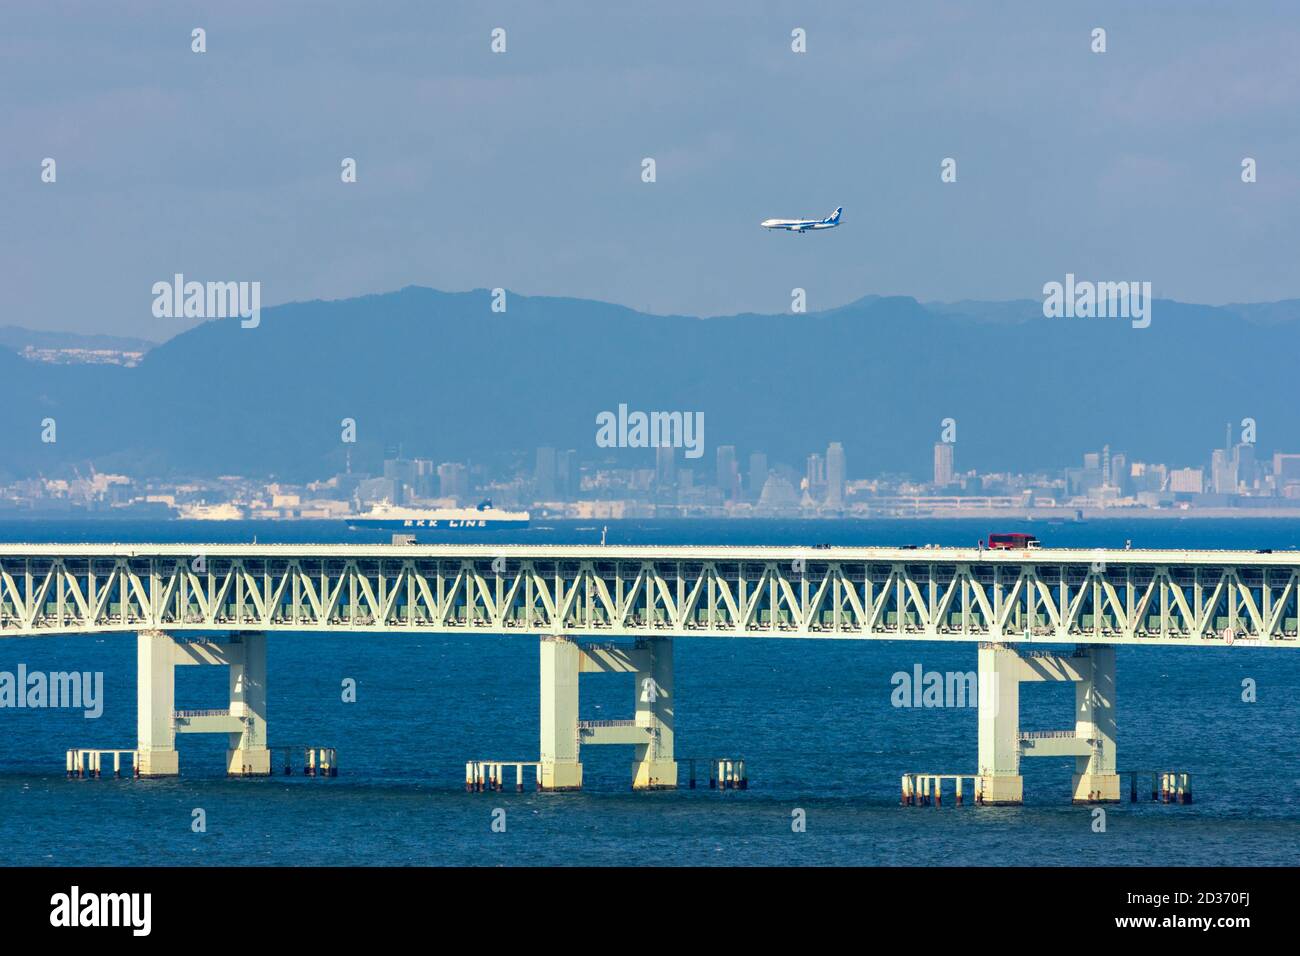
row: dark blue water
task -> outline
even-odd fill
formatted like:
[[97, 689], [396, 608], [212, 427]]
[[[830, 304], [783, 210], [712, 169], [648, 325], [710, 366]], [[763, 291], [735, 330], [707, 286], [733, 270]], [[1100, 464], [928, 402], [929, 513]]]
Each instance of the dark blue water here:
[[[269, 637], [269, 731], [272, 744], [313, 743], [338, 748], [340, 777], [229, 780], [222, 776], [225, 738], [180, 737], [182, 778], [162, 781], [64, 779], [64, 751], [71, 746], [135, 746], [135, 641], [131, 635], [0, 640], [0, 670], [90, 670], [105, 674], [105, 708], [97, 721], [69, 711], [0, 709], [0, 841], [7, 864], [772, 864], [1300, 864], [1300, 651], [1271, 649], [1120, 648], [1118, 652], [1119, 768], [1167, 767], [1192, 771], [1197, 802], [1189, 806], [1126, 803], [1107, 807], [1105, 833], [1093, 832], [1093, 810], [1068, 803], [1072, 760], [1025, 760], [1026, 806], [1015, 808], [898, 807], [899, 776], [906, 771], [973, 772], [977, 763], [975, 710], [893, 708], [891, 675], [902, 670], [973, 671], [976, 646], [846, 641], [679, 639], [675, 646], [678, 756], [744, 756], [752, 785], [747, 792], [630, 793], [630, 748], [584, 748], [585, 791], [575, 794], [464, 793], [464, 762], [475, 757], [537, 759], [537, 639], [517, 636], [364, 636], [300, 634]], [[609, 543], [971, 543], [991, 529], [985, 522], [698, 522], [609, 522]], [[1300, 546], [1300, 521], [1138, 521], [1029, 526], [1049, 545], [1284, 548]], [[50, 523], [0, 522], [0, 540], [341, 541], [337, 526], [322, 524]], [[1065, 684], [1023, 688], [1022, 727], [1051, 730], [1070, 726], [1074, 689]], [[582, 677], [583, 718], [631, 717], [633, 682], [618, 674]], [[177, 707], [225, 707], [226, 674], [223, 668], [182, 668], [177, 671]], [[605, 522], [556, 522], [551, 526], [482, 540], [596, 541]], [[359, 699], [343, 704], [339, 685], [356, 679]], [[1258, 702], [1241, 701], [1244, 678], [1257, 682]], [[791, 832], [791, 813], [806, 811], [807, 832]], [[206, 812], [207, 832], [191, 831], [193, 809]], [[490, 830], [495, 808], [506, 810], [504, 834]]]

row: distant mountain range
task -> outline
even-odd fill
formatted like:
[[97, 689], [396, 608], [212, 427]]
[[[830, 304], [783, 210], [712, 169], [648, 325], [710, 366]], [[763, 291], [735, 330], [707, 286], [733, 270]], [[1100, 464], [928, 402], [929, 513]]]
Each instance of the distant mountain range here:
[[[1300, 415], [1294, 369], [1300, 346], [1300, 301], [1213, 307], [1156, 300], [1149, 329], [1133, 329], [1127, 320], [1044, 318], [1037, 300], [922, 304], [912, 298], [872, 296], [820, 313], [716, 317], [656, 316], [601, 302], [510, 294], [506, 313], [493, 313], [488, 290], [452, 294], [413, 286], [393, 293], [330, 302], [312, 301], [264, 309], [259, 328], [241, 329], [239, 319], [210, 321], [150, 349], [138, 368], [36, 364], [0, 348], [0, 476], [24, 476], [91, 461], [102, 470], [141, 475], [274, 475], [290, 481], [322, 477], [341, 469], [349, 446], [356, 470], [376, 469], [385, 449], [400, 444], [407, 456], [499, 463], [544, 444], [575, 449], [582, 460], [609, 456], [595, 445], [596, 415], [624, 403], [634, 410], [704, 411], [706, 455], [693, 467], [711, 474], [716, 446], [730, 444], [799, 466], [805, 455], [842, 441], [851, 477], [891, 470], [927, 476], [943, 418], [957, 419], [956, 467], [996, 470], [1061, 467], [1106, 443], [1138, 460], [1200, 464], [1223, 439], [1225, 422], [1255, 418], [1261, 450], [1300, 450]], [[357, 445], [339, 441], [343, 418], [357, 420]], [[653, 464], [652, 451], [618, 452], [625, 463]], [[57, 421], [57, 442], [41, 444], [41, 421]]]

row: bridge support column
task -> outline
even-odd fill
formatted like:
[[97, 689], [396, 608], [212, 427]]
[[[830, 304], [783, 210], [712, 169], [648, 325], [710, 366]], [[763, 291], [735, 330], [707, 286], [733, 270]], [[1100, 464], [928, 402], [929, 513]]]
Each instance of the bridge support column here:
[[[229, 644], [209, 641], [177, 642], [171, 635], [158, 631], [143, 631], [138, 634], [137, 655], [138, 676], [137, 709], [139, 776], [144, 777], [176, 776], [180, 770], [175, 738], [178, 732], [225, 733], [228, 739], [227, 770], [230, 775], [268, 775], [271, 771], [270, 751], [267, 746], [266, 696], [266, 635], [261, 633], [234, 634]], [[183, 712], [175, 708], [175, 667], [194, 665], [229, 665], [229, 708], [225, 711]]]
[[1089, 757], [1076, 756], [1076, 771], [1073, 777], [1073, 802], [1078, 803], [1118, 802], [1120, 798], [1120, 778], [1116, 771], [1116, 681], [1115, 650], [1111, 647], [1090, 647], [1082, 651], [1082, 679], [1076, 683], [1076, 737], [1095, 741], [1093, 751]]
[[271, 774], [271, 755], [267, 745], [266, 701], [267, 697], [266, 635], [262, 633], [246, 633], [239, 636], [239, 642], [230, 645], [229, 688], [231, 716], [244, 718], [244, 731], [228, 735], [227, 772], [231, 775], [254, 776]]
[[140, 631], [137, 637], [137, 714], [139, 775], [143, 777], [177, 776], [179, 770], [175, 739], [174, 711], [175, 697], [174, 664], [176, 645], [171, 635], [158, 631]]
[[979, 704], [978, 709], [978, 756], [979, 776], [976, 789], [977, 800], [986, 805], [1017, 805], [1023, 802], [1023, 780], [1019, 768], [1019, 688], [1021, 659], [1014, 649], [1005, 645], [981, 644], [978, 651]]
[[579, 790], [582, 783], [582, 766], [579, 761], [578, 718], [580, 648], [573, 640], [560, 636], [544, 636], [541, 640], [540, 688], [541, 692], [540, 737], [540, 772], [539, 789], [546, 791]]
[[673, 643], [671, 638], [652, 638], [645, 641], [644, 654], [636, 656], [638, 667], [636, 673], [636, 725], [651, 729], [650, 741], [635, 747], [633, 766], [633, 789], [674, 789], [677, 785], [677, 765], [674, 759]]

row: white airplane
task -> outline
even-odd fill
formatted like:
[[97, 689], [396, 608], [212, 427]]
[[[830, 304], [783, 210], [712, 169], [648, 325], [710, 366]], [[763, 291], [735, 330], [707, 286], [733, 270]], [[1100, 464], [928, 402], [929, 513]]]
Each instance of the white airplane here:
[[768, 219], [761, 222], [759, 226], [769, 229], [778, 229], [801, 233], [811, 230], [830, 229], [839, 225], [843, 207], [837, 207], [829, 217], [821, 220], [802, 220]]

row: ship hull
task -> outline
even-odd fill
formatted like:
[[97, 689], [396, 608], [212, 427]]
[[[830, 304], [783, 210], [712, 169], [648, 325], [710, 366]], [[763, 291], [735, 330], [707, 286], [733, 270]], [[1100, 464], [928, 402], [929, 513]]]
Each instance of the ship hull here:
[[360, 517], [348, 519], [348, 527], [354, 530], [374, 530], [398, 532], [417, 532], [423, 530], [500, 530], [527, 528], [530, 522], [525, 519], [475, 518], [418, 519], [404, 518], [368, 518]]

